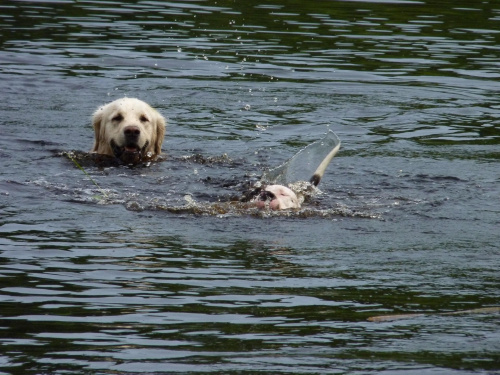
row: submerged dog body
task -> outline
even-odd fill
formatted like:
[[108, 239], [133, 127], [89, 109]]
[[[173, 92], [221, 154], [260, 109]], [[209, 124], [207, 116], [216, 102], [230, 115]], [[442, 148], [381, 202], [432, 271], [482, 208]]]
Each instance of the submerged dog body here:
[[135, 164], [147, 160], [153, 160], [160, 154], [166, 127], [166, 122], [162, 115], [143, 101], [133, 98], [120, 98], [97, 109], [93, 116], [92, 122], [95, 134], [95, 141], [91, 152], [115, 157], [127, 164]]

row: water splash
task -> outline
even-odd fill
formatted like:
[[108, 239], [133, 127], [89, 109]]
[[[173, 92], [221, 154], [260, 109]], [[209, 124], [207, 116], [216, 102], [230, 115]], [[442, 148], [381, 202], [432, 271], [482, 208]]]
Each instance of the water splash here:
[[298, 152], [291, 158], [281, 165], [265, 172], [262, 177], [262, 181], [267, 184], [277, 184], [286, 185], [300, 181], [309, 181], [316, 169], [332, 150], [340, 144], [340, 138], [332, 131], [328, 131], [325, 137], [310, 144]]

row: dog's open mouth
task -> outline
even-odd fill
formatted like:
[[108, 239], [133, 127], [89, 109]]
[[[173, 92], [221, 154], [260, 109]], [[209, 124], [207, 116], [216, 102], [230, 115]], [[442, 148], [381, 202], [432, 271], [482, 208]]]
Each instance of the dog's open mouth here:
[[138, 144], [127, 144], [123, 146], [117, 145], [115, 141], [111, 139], [110, 145], [112, 150], [115, 157], [121, 160], [127, 164], [135, 164], [140, 162], [144, 159], [149, 142], [147, 141], [141, 149]]
[[255, 202], [256, 207], [260, 209], [275, 209], [279, 206], [275, 203], [277, 198], [275, 194], [271, 192], [264, 189], [260, 189], [260, 192], [257, 193], [252, 200], [252, 202]]

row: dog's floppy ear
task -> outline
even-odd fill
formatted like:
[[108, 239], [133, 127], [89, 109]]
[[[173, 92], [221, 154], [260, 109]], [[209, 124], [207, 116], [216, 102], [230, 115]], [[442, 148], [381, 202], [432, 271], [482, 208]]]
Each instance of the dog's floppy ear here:
[[161, 153], [161, 149], [165, 134], [166, 130], [166, 122], [164, 118], [160, 113], [155, 110], [155, 116], [156, 134], [156, 138], [154, 144], [154, 152], [157, 156]]
[[93, 115], [92, 120], [92, 125], [94, 129], [94, 133], [95, 137], [93, 148], [92, 148], [91, 152], [98, 152], [99, 148], [99, 146], [101, 143], [101, 127], [104, 109], [105, 108], [101, 107], [97, 109]]

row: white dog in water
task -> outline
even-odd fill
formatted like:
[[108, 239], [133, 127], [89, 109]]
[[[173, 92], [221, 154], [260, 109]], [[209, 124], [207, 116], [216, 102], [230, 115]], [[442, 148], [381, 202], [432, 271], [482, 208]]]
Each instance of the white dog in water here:
[[128, 164], [134, 164], [148, 160], [154, 160], [161, 152], [161, 147], [164, 139], [166, 123], [162, 115], [146, 103], [138, 99], [130, 98], [121, 98], [101, 107], [94, 113], [92, 122], [95, 134], [95, 141], [91, 152], [115, 157]]
[[[259, 208], [269, 208], [273, 210], [296, 209], [300, 208], [302, 200], [298, 198], [296, 193], [288, 187], [276, 184], [257, 188], [246, 197]], [[340, 141], [322, 161], [309, 181], [312, 186], [317, 186], [321, 180], [329, 163], [340, 149]], [[293, 185], [301, 185], [296, 183]]]
[[255, 197], [250, 201], [255, 203], [257, 207], [263, 209], [268, 207], [273, 210], [282, 210], [292, 208], [300, 208], [301, 204], [297, 196], [294, 191], [287, 187], [282, 185], [269, 185], [261, 189]]

